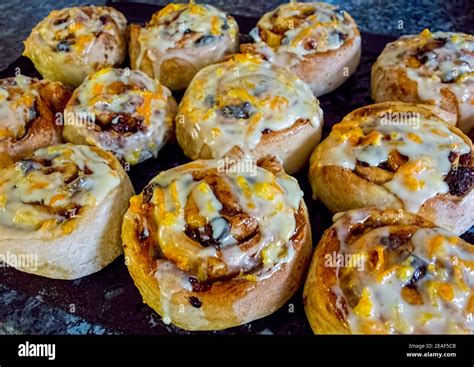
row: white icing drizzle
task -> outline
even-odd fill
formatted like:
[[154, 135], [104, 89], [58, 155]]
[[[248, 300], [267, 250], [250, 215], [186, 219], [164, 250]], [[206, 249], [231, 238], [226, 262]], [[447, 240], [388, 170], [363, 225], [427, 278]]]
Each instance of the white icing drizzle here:
[[[170, 137], [176, 110], [176, 104], [169, 90], [157, 81], [150, 78], [141, 71], [122, 69], [104, 68], [88, 77], [82, 85], [76, 89], [66, 109], [66, 125], [75, 126], [75, 134], [84, 137], [88, 144], [96, 145], [105, 150], [111, 151], [131, 164], [135, 164], [156, 156]], [[131, 118], [135, 123], [124, 122], [132, 130], [120, 133], [114, 130], [114, 125], [121, 124], [121, 118]], [[88, 122], [78, 123], [77, 119], [82, 116], [92, 120], [93, 126], [88, 126]], [[112, 120], [101, 124], [109, 127], [104, 130], [98, 125], [101, 118]], [[133, 125], [137, 126], [134, 132]]]
[[192, 147], [186, 147], [193, 159], [198, 159], [203, 146], [209, 147], [212, 158], [220, 158], [236, 146], [249, 155], [251, 150], [260, 142], [264, 130], [279, 131], [289, 128], [299, 119], [306, 120], [315, 127], [321, 126], [322, 114], [318, 100], [313, 96], [309, 86], [286, 69], [279, 68], [255, 56], [238, 54], [228, 61], [206, 67], [195, 76], [180, 104], [176, 124], [181, 126], [192, 136], [193, 142]]
[[160, 301], [162, 309], [162, 319], [165, 324], [169, 325], [171, 322], [171, 316], [170, 305], [174, 296], [183, 290], [192, 291], [192, 286], [189, 281], [189, 277], [174, 264], [168, 261], [159, 261], [155, 274], [155, 278], [157, 279], [160, 293]]
[[[62, 224], [67, 224], [68, 218], [61, 212], [79, 205], [83, 210], [101, 203], [112, 190], [119, 185], [120, 181], [119, 175], [106, 159], [87, 146], [65, 144], [37, 150], [30, 158], [24, 159], [9, 167], [1, 170], [0, 181], [0, 225], [27, 231], [34, 231], [41, 230], [50, 231]], [[70, 183], [65, 183], [65, 179], [71, 179]], [[73, 217], [80, 213], [70, 213]], [[63, 227], [66, 232], [69, 230]]]
[[140, 31], [139, 39], [140, 51], [135, 65], [140, 70], [145, 54], [153, 61], [154, 77], [159, 80], [163, 61], [177, 57], [186, 60], [198, 70], [212, 63], [222, 60], [226, 54], [235, 52], [238, 44], [238, 26], [234, 19], [211, 5], [190, 3], [186, 4], [168, 4], [165, 8], [154, 14], [149, 24]]
[[356, 35], [356, 25], [344, 10], [330, 4], [313, 2], [307, 3], [292, 2], [287, 4], [282, 4], [276, 9], [264, 15], [250, 34], [255, 41], [256, 51], [264, 55], [268, 60], [281, 66], [291, 66], [297, 63], [304, 56], [336, 50], [343, 46], [345, 42]]
[[184, 268], [178, 263], [172, 262], [166, 254], [169, 248], [174, 252], [179, 251], [186, 257], [193, 259], [203, 264], [202, 268], [207, 269], [214, 260], [222, 261], [227, 268], [227, 274], [244, 278], [253, 282], [264, 279], [280, 269], [283, 264], [292, 261], [295, 252], [291, 239], [296, 229], [295, 215], [299, 208], [303, 195], [296, 180], [281, 171], [275, 175], [265, 169], [258, 167], [255, 174], [243, 173], [219, 173], [229, 189], [241, 206], [244, 212], [257, 220], [259, 236], [255, 248], [245, 251], [232, 236], [218, 240], [222, 244], [218, 247], [212, 246], [205, 247], [184, 234], [187, 227], [185, 212], [187, 202], [191, 197], [195, 202], [201, 215], [205, 218], [207, 224], [223, 220], [212, 229], [221, 235], [224, 230], [222, 226], [226, 221], [221, 215], [222, 204], [218, 201], [210, 186], [202, 180], [193, 181], [192, 173], [203, 171], [215, 170], [219, 163], [215, 159], [207, 161], [196, 161], [161, 173], [149, 183], [155, 188], [151, 201], [159, 208], [153, 218], [157, 225], [156, 236], [157, 245], [168, 259], [170, 265], [162, 266], [162, 260], [159, 261], [155, 276], [159, 283], [162, 300], [162, 307], [164, 314], [169, 313], [169, 302], [173, 295], [183, 290], [189, 290], [189, 276], [201, 279], [203, 275]]
[[[350, 126], [351, 122], [337, 124], [329, 137], [334, 143], [329, 148], [321, 150], [320, 160], [316, 164], [320, 167], [334, 165], [351, 170], [355, 169], [357, 161], [364, 162], [370, 166], [375, 167], [387, 160], [390, 152], [394, 150], [407, 157], [408, 161], [399, 168], [392, 179], [382, 185], [390, 192], [400, 199], [406, 209], [416, 213], [427, 199], [449, 192], [449, 188], [444, 179], [452, 167], [449, 157], [451, 152], [462, 155], [470, 152], [470, 146], [460, 137], [452, 133], [446, 125], [432, 118], [427, 118], [423, 116], [416, 120], [417, 124], [389, 123], [388, 115], [404, 112], [387, 110], [375, 115], [363, 116], [360, 126]], [[351, 135], [361, 136], [361, 143], [354, 146], [350, 140]], [[337, 129], [349, 126], [347, 131], [340, 136]], [[365, 144], [364, 139], [370, 134], [375, 137]]]
[[98, 41], [98, 35], [107, 36], [109, 40], [114, 39], [122, 43], [125, 31], [127, 21], [121, 13], [110, 7], [83, 6], [85, 7], [79, 7], [67, 8], [59, 10], [53, 10], [48, 17], [41, 21], [35, 29], [36, 33], [43, 43], [45, 47], [49, 47], [67, 60], [69, 56], [69, 52], [72, 51], [83, 59], [84, 63], [111, 64], [115, 63], [116, 53], [123, 53], [115, 48]]
[[[459, 112], [459, 121], [458, 126], [465, 132], [469, 132], [474, 126], [474, 37], [463, 33], [455, 33], [439, 32], [431, 33], [427, 29], [419, 35], [404, 36], [392, 43], [388, 44], [377, 60], [376, 66], [385, 69], [403, 69], [409, 78], [417, 83], [418, 96], [421, 100], [441, 106], [442, 96], [442, 90], [446, 89], [452, 92], [456, 98], [457, 107]], [[437, 47], [430, 47], [431, 43]]]
[[[447, 231], [439, 228], [427, 228], [409, 229], [413, 234], [409, 240], [413, 246], [413, 251], [397, 254], [382, 242], [392, 233], [397, 234], [399, 226], [389, 226], [376, 228], [358, 238], [349, 246], [346, 241], [349, 230], [348, 223], [352, 224], [363, 222], [369, 213], [363, 210], [346, 213], [335, 224], [341, 246], [340, 253], [362, 256], [365, 261], [364, 271], [353, 269], [350, 278], [344, 277], [345, 285], [359, 294], [359, 300], [348, 308], [348, 323], [352, 333], [398, 333], [409, 334], [432, 333], [437, 334], [474, 333], [474, 300], [473, 296], [474, 284], [474, 253], [469, 246]], [[418, 302], [414, 302], [403, 295], [402, 290], [411, 280], [414, 274], [421, 266], [425, 267], [426, 274], [418, 278], [414, 283], [417, 292]], [[334, 289], [337, 296], [345, 298], [347, 293], [342, 291], [340, 268], [337, 269], [338, 282]], [[378, 253], [375, 266], [370, 267], [368, 261], [373, 253]]]
[[37, 80], [21, 75], [19, 75], [13, 78], [3, 79], [0, 82], [0, 141], [6, 138], [10, 138], [21, 139], [27, 133], [26, 128], [26, 124], [37, 117], [34, 108], [35, 99], [39, 97], [37, 86], [39, 82]]

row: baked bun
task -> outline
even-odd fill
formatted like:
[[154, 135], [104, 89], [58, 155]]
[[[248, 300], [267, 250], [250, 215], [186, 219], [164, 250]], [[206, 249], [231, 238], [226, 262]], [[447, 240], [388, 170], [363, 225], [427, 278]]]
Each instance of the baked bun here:
[[287, 67], [299, 77], [309, 84], [316, 97], [331, 92], [343, 83], [356, 71], [361, 55], [361, 38], [356, 24], [350, 15], [340, 7], [325, 3], [311, 2], [310, 3], [294, 2], [280, 5], [277, 9], [265, 14], [258, 22], [250, 34], [256, 43], [241, 45], [241, 51], [257, 54], [279, 66]]
[[59, 81], [71, 86], [75, 87], [82, 83], [87, 76], [95, 71], [108, 66], [117, 66], [123, 62], [126, 54], [126, 45], [125, 34], [127, 21], [123, 14], [113, 8], [108, 7], [82, 6], [58, 10], [54, 10], [34, 28], [25, 42], [24, 56], [30, 58], [41, 75], [45, 78], [55, 81]]
[[434, 225], [420, 216], [396, 209], [383, 210], [366, 208], [338, 214], [335, 219], [335, 224], [326, 231], [316, 249], [304, 289], [304, 301], [306, 313], [313, 331], [318, 334], [474, 334], [474, 282], [471, 275], [474, 256], [474, 247], [451, 233]]
[[238, 54], [225, 62], [209, 66], [201, 70], [193, 80], [180, 103], [176, 120], [176, 133], [178, 141], [187, 156], [194, 160], [200, 158], [205, 159], [244, 155], [258, 159], [267, 156], [278, 156], [283, 162], [285, 170], [290, 173], [296, 172], [305, 165], [311, 152], [319, 141], [321, 136], [322, 114], [318, 101], [312, 94], [309, 86], [288, 70], [276, 66], [253, 55]]
[[[22, 271], [56, 279], [75, 279], [99, 271], [122, 253], [120, 234], [123, 215], [127, 208], [129, 199], [133, 194], [133, 189], [129, 179], [119, 162], [111, 154], [94, 147], [65, 144], [39, 149], [30, 157], [20, 160], [15, 164], [4, 162], [0, 172], [0, 253], [8, 264]], [[32, 258], [32, 262], [18, 261], [26, 255]]]
[[133, 165], [141, 162], [152, 157], [157, 157], [158, 152], [173, 134], [173, 122], [177, 108], [176, 103], [169, 90], [140, 71], [105, 68], [89, 76], [75, 91], [65, 110], [64, 138], [68, 141], [77, 144], [95, 145], [105, 150], [113, 152], [121, 160]]
[[61, 120], [58, 113], [62, 113], [71, 93], [59, 83], [45, 80], [40, 81], [19, 74], [18, 76], [0, 80], [0, 154], [8, 154], [14, 161], [32, 153], [37, 149], [62, 142], [61, 129]]
[[238, 26], [233, 17], [210, 5], [204, 4], [196, 4], [192, 1], [187, 4], [177, 4], [171, 3], [153, 15], [151, 20], [144, 28], [134, 24], [130, 25], [130, 42], [129, 47], [130, 59], [132, 68], [142, 70], [151, 77], [158, 80], [173, 91], [185, 89], [198, 71], [204, 67], [213, 63], [221, 61], [226, 55], [235, 53], [238, 49]]
[[474, 134], [474, 36], [461, 33], [430, 32], [426, 29], [419, 35], [404, 36], [397, 40], [387, 45], [372, 68], [371, 87], [372, 98], [377, 102], [392, 101], [398, 101], [433, 104], [457, 115], [457, 126], [467, 134]]
[[197, 160], [161, 173], [148, 184], [140, 195], [133, 197], [124, 219], [122, 235], [128, 269], [145, 302], [161, 315], [165, 323], [172, 323], [186, 330], [220, 330], [243, 324], [271, 314], [287, 302], [300, 286], [311, 256], [311, 231], [303, 195], [296, 180], [286, 174], [276, 160], [265, 160], [257, 165], [248, 165], [249, 161]]
[[334, 125], [331, 133], [316, 149], [311, 158], [309, 176], [313, 191], [313, 197], [322, 201], [333, 213], [353, 209], [371, 206], [379, 208], [402, 208], [425, 217], [439, 226], [446, 228], [457, 234], [461, 234], [474, 225], [474, 191], [473, 187], [474, 175], [472, 142], [458, 129], [448, 124], [443, 118], [450, 118], [448, 113], [432, 106], [395, 102], [376, 104], [357, 109], [345, 117], [341, 123]]

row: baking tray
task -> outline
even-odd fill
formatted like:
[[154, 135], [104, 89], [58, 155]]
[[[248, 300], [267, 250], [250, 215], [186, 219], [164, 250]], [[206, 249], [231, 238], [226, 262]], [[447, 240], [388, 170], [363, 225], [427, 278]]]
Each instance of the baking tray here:
[[[165, 325], [158, 314], [145, 305], [126, 268], [123, 255], [100, 272], [74, 281], [53, 280], [20, 272], [10, 267], [0, 267], [0, 286], [15, 290], [25, 295], [39, 299], [52, 308], [59, 308], [113, 333], [158, 335], [169, 334], [196, 334], [196, 332], [187, 332], [171, 325]], [[356, 73], [343, 85], [335, 91], [319, 98], [324, 114], [323, 138], [328, 134], [333, 124], [339, 122], [343, 116], [357, 108], [372, 103], [369, 93], [370, 67], [387, 42], [392, 41], [393, 37], [362, 33], [362, 59]], [[311, 334], [302, 303], [301, 289], [288, 303], [271, 316], [234, 328], [223, 331], [207, 332], [203, 334], [265, 334], [298, 335]], [[147, 183], [161, 171], [188, 162], [177, 144], [173, 142], [160, 151], [158, 158], [149, 160], [132, 168], [129, 174], [136, 191], [140, 192]], [[322, 204], [311, 199], [311, 190], [307, 177], [307, 166], [295, 176], [303, 189], [310, 216], [313, 236], [313, 244], [317, 244], [324, 230], [330, 226], [332, 215]], [[150, 19], [152, 14], [162, 7], [154, 5], [135, 3], [112, 3], [111, 5], [123, 13], [130, 22], [143, 24]], [[21, 57], [0, 73], [1, 78], [13, 76], [18, 69], [24, 75], [40, 77], [29, 60], [25, 57]], [[235, 16], [242, 34], [248, 33], [256, 24], [258, 18]], [[46, 325], [50, 321], [46, 316], [35, 320], [30, 320], [31, 328], [26, 332], [41, 333], [42, 325]], [[474, 234], [472, 230], [463, 237], [473, 244]], [[12, 318], [13, 308], [10, 313], [3, 313]], [[179, 100], [182, 95], [174, 95]], [[66, 334], [66, 330], [57, 332]]]

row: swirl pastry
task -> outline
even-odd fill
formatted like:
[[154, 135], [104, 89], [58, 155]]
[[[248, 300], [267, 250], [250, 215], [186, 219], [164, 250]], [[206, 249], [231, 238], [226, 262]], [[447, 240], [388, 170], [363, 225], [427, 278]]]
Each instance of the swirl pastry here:
[[474, 224], [474, 193], [473, 186], [474, 176], [472, 143], [461, 131], [445, 122], [444, 118], [449, 118], [449, 113], [428, 105], [419, 105], [397, 102], [375, 104], [355, 110], [334, 126], [331, 133], [316, 149], [311, 158], [309, 177], [313, 190], [313, 197], [319, 199], [333, 212], [337, 212], [371, 206], [379, 208], [402, 208], [425, 217], [431, 221], [458, 234], [465, 232]]
[[26, 254], [33, 257], [32, 266], [27, 266], [22, 262], [13, 261], [10, 265], [26, 272], [57, 279], [76, 279], [101, 270], [122, 252], [120, 237], [122, 219], [133, 191], [130, 181], [122, 167], [112, 154], [93, 147], [64, 144], [36, 150], [34, 154], [13, 164], [4, 164], [0, 171], [0, 253], [14, 255], [3, 257], [7, 259], [17, 259]]
[[309, 86], [286, 69], [278, 67], [253, 55], [238, 54], [225, 62], [209, 66], [199, 72], [193, 80], [186, 92], [179, 106], [176, 122], [176, 132], [178, 141], [187, 156], [192, 159], [220, 158], [224, 156], [248, 155], [257, 159], [267, 156], [279, 156], [282, 160], [286, 171], [292, 173], [302, 168], [321, 136], [322, 114], [318, 101], [312, 94]]
[[113, 152], [120, 160], [124, 160], [132, 165], [139, 163], [151, 157], [157, 157], [158, 152], [173, 134], [173, 122], [177, 108], [176, 103], [169, 90], [140, 71], [105, 68], [89, 76], [75, 91], [65, 110], [64, 138], [68, 141], [77, 144], [95, 145], [105, 150]]
[[34, 28], [25, 42], [24, 56], [29, 57], [43, 77], [75, 87], [82, 83], [87, 76], [95, 71], [108, 66], [116, 66], [122, 63], [126, 54], [126, 46], [125, 33], [127, 21], [123, 14], [113, 8], [109, 7], [81, 6], [83, 7], [66, 8], [61, 10], [54, 10]]
[[198, 160], [161, 173], [150, 182], [141, 194], [132, 198], [124, 220], [122, 234], [128, 268], [146, 303], [162, 316], [165, 323], [172, 323], [186, 330], [219, 330], [239, 325], [273, 313], [287, 301], [300, 286], [311, 255], [311, 232], [302, 192], [296, 180], [286, 174], [276, 160], [266, 159], [257, 166], [248, 166], [243, 160], [226, 163], [216, 160]]
[[130, 40], [129, 51], [132, 68], [142, 70], [151, 77], [158, 80], [173, 91], [185, 89], [198, 71], [204, 67], [213, 63], [221, 61], [226, 55], [235, 53], [238, 48], [238, 26], [234, 18], [210, 5], [198, 5], [192, 1], [188, 4], [175, 4], [171, 3], [153, 15], [151, 21], [144, 27], [132, 24], [130, 28]]
[[425, 30], [419, 35], [403, 36], [398, 40], [387, 45], [372, 68], [371, 89], [372, 97], [376, 102], [399, 101], [418, 103], [425, 103], [435, 105], [457, 115], [457, 124], [460, 129], [467, 134], [474, 134], [474, 36], [461, 33], [449, 33], [439, 32], [433, 33]]
[[0, 154], [7, 154], [15, 160], [30, 154], [37, 149], [61, 142], [61, 124], [57, 122], [57, 112], [62, 113], [65, 105], [70, 97], [70, 92], [58, 82], [41, 81], [21, 75], [0, 80]]
[[308, 83], [316, 96], [318, 96], [331, 92], [347, 80], [349, 76], [355, 72], [359, 63], [361, 54], [361, 38], [356, 24], [350, 15], [339, 7], [324, 3], [312, 2], [307, 3], [293, 2], [280, 5], [276, 10], [264, 14], [250, 34], [256, 43], [241, 45], [241, 51], [257, 54], [279, 66], [288, 67], [303, 80]]
[[326, 231], [316, 249], [304, 289], [304, 298], [305, 309], [313, 331], [320, 334], [474, 334], [474, 282], [472, 276], [474, 260], [474, 247], [446, 230], [436, 227], [430, 222], [417, 215], [394, 209], [382, 210], [366, 208], [338, 214], [334, 225]]

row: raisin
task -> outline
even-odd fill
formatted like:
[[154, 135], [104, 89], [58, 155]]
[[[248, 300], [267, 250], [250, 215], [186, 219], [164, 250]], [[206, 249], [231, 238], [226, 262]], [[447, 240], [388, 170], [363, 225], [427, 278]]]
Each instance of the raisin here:
[[202, 306], [202, 302], [196, 297], [192, 296], [190, 298], [189, 296], [189, 301], [192, 306], [196, 308], [200, 308]]
[[370, 165], [368, 163], [358, 160], [357, 159], [357, 164], [359, 164], [364, 167], [369, 167]]
[[419, 280], [423, 278], [426, 274], [427, 269], [426, 265], [422, 265], [418, 267], [417, 267], [411, 279], [410, 280], [410, 284], [414, 284]]
[[310, 39], [309, 40], [305, 42], [304, 47], [305, 50], [312, 50], [316, 48], [317, 44], [316, 40]]
[[62, 18], [60, 18], [58, 19], [53, 22], [54, 25], [59, 25], [63, 24], [68, 21], [69, 17], [70, 16], [66, 16]]
[[459, 154], [455, 152], [450, 152], [449, 157], [449, 159], [450, 163], [454, 163], [458, 160]]
[[404, 251], [409, 249], [408, 242], [411, 236], [412, 235], [408, 233], [404, 233], [396, 234], [392, 233], [388, 236], [384, 237], [380, 240], [381, 244], [395, 251], [400, 252]]
[[471, 167], [458, 166], [457, 168], [453, 168], [446, 176], [444, 180], [449, 186], [449, 191], [451, 195], [459, 196], [463, 196], [469, 191], [473, 184], [474, 180], [474, 169]]
[[240, 44], [251, 44], [255, 43], [255, 41], [253, 37], [247, 34], [239, 34]]
[[192, 289], [194, 292], [198, 292], [204, 289], [203, 285], [201, 283], [196, 277], [190, 276], [188, 279], [188, 280], [192, 287]]
[[344, 42], [347, 39], [348, 35], [344, 33], [340, 32], [336, 32], [338, 33], [338, 35], [340, 42]]
[[244, 102], [238, 105], [227, 105], [220, 109], [221, 114], [222, 114], [227, 117], [233, 117], [237, 119], [248, 119], [251, 115], [251, 104], [248, 102]]
[[129, 114], [123, 113], [121, 114], [115, 114], [111, 115], [99, 116], [96, 120], [98, 124], [102, 130], [112, 130], [120, 134], [131, 133], [135, 133], [139, 131], [143, 131], [145, 128], [142, 118], [134, 118]]
[[65, 210], [61, 213], [60, 214], [67, 219], [75, 218], [78, 214], [81, 208], [81, 206], [77, 205], [73, 205]]
[[67, 52], [71, 51], [70, 46], [74, 44], [74, 41], [68, 40], [62, 40], [57, 44], [56, 49], [59, 52]]
[[99, 21], [104, 25], [106, 24], [109, 19], [110, 19], [108, 15], [102, 15], [99, 17]]
[[198, 228], [193, 228], [186, 224], [185, 233], [186, 235], [193, 240], [199, 242], [203, 247], [214, 246], [219, 247], [220, 244], [218, 240], [214, 239], [212, 235], [213, 230], [211, 224], [207, 224]]
[[198, 46], [205, 46], [209, 45], [214, 42], [215, 37], [211, 35], [206, 35], [208, 36], [204, 36], [195, 41], [195, 44]]
[[470, 153], [468, 153], [461, 155], [459, 158], [459, 163], [461, 166], [468, 167], [471, 165], [472, 161], [472, 157]]

